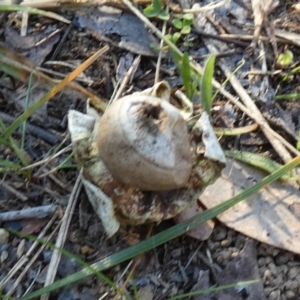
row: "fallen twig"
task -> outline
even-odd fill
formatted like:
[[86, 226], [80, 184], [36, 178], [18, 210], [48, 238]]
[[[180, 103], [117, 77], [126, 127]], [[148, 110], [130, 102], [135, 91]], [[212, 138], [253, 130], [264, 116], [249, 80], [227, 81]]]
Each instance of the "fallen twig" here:
[[18, 198], [23, 201], [27, 201], [28, 199], [28, 197], [18, 191], [10, 185], [5, 181], [2, 180], [0, 183], [0, 185], [1, 185], [8, 191], [13, 194]]
[[[31, 124], [27, 121], [26, 128], [28, 133], [36, 137], [40, 138], [51, 145], [54, 145], [58, 143], [62, 140], [62, 137], [49, 132], [41, 128]], [[15, 120], [15, 118], [2, 112], [0, 112], [0, 117], [5, 123], [12, 124]]]
[[37, 218], [41, 219], [54, 214], [56, 210], [56, 205], [52, 204], [51, 205], [47, 205], [36, 207], [28, 208], [21, 210], [5, 212], [0, 213], [0, 222], [3, 222], [17, 220], [32, 218]]

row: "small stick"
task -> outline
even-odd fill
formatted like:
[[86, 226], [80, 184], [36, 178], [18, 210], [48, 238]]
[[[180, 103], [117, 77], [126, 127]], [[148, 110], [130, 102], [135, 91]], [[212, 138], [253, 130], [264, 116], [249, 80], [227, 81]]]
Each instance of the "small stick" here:
[[36, 47], [41, 45], [47, 41], [52, 37], [61, 32], [61, 29], [58, 29], [56, 30], [50, 34], [46, 37], [39, 41], [34, 45]]
[[60, 43], [59, 44], [56, 48], [50, 60], [54, 60], [64, 44], [69, 34], [73, 27], [73, 23], [70, 23], [66, 31], [65, 30], [64, 36], [60, 39]]
[[[157, 61], [155, 76], [155, 84], [158, 83], [159, 79], [160, 69], [161, 65], [162, 53], [163, 50], [162, 49], [164, 44], [164, 40], [162, 39], [161, 38], [160, 45], [160, 50]], [[162, 29], [162, 34], [165, 35], [166, 31], [167, 21], [164, 21]], [[168, 12], [168, 6], [167, 8], [167, 14]]]
[[17, 220], [32, 218], [44, 218], [46, 217], [54, 214], [56, 210], [56, 205], [50, 204], [52, 205], [48, 205], [42, 206], [29, 208], [21, 210], [13, 211], [6, 212], [0, 213], [0, 222], [10, 221]]
[[114, 98], [113, 101], [117, 100], [121, 95], [122, 94], [125, 87], [129, 81], [130, 78], [133, 73], [136, 69], [140, 62], [141, 56], [137, 56], [129, 69], [126, 73], [121, 84], [121, 85]]
[[[61, 179], [57, 178], [53, 173], [50, 173], [48, 176], [48, 177], [64, 190], [68, 192], [69, 194], [71, 191], [71, 185]], [[45, 171], [47, 172], [50, 170], [46, 168], [45, 167]]]
[[[51, 133], [41, 128], [31, 124], [27, 121], [26, 128], [28, 133], [34, 136], [42, 139], [46, 142], [51, 145], [54, 145], [60, 142], [62, 138], [59, 136]], [[2, 112], [0, 112], [0, 118], [6, 123], [10, 124], [14, 122], [15, 120], [15, 118]]]
[[23, 38], [24, 37], [27, 35], [28, 24], [28, 21], [29, 13], [25, 11], [22, 12], [22, 16], [21, 29], [20, 34]]
[[37, 162], [22, 168], [21, 170], [23, 170], [32, 169], [36, 167], [45, 164], [43, 163], [48, 163], [62, 154], [67, 152], [71, 150], [72, 149], [72, 145], [69, 145], [67, 146], [55, 154], [49, 157]]
[[225, 43], [232, 43], [243, 48], [245, 48], [249, 46], [249, 43], [244, 42], [240, 40], [234, 39], [230, 37], [225, 37], [221, 35], [216, 35], [209, 33], [203, 31], [197, 28], [194, 28], [193, 31], [194, 31], [198, 34], [205, 37], [215, 39], [221, 41]]
[[18, 198], [23, 201], [27, 201], [28, 199], [28, 197], [27, 197], [8, 184], [6, 181], [1, 181], [0, 184], [1, 185], [8, 191], [13, 194]]
[[184, 268], [185, 269], [189, 266], [194, 258], [198, 253], [203, 244], [203, 242], [200, 243], [200, 244], [194, 252], [188, 261]]
[[223, 0], [223, 1], [211, 3], [208, 5], [201, 7], [197, 7], [190, 9], [185, 9], [184, 8], [183, 13], [194, 13], [205, 12], [211, 10], [213, 10], [217, 8], [221, 7], [226, 4], [230, 2], [232, 0]]
[[[40, 67], [36, 67], [37, 69], [38, 70], [45, 73], [53, 75], [58, 77], [62, 77], [62, 78], [66, 77], [66, 74], [65, 74], [51, 70], [46, 68]], [[87, 78], [86, 79], [84, 75], [83, 77], [83, 72], [82, 74], [80, 74], [76, 80], [78, 82], [82, 82], [88, 84], [94, 84], [94, 81], [91, 79]]]

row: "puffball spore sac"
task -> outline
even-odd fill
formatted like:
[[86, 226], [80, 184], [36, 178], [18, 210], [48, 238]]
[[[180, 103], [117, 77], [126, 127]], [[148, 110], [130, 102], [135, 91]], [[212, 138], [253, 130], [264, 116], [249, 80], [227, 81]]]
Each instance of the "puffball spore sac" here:
[[190, 149], [190, 143], [186, 124], [178, 109], [166, 101], [155, 97], [144, 95], [132, 95], [122, 98], [113, 103], [105, 112], [100, 121], [97, 136], [97, 143], [100, 156], [106, 167], [114, 178], [127, 185], [142, 190], [159, 191], [180, 188], [185, 186], [191, 174], [192, 166], [192, 157]]

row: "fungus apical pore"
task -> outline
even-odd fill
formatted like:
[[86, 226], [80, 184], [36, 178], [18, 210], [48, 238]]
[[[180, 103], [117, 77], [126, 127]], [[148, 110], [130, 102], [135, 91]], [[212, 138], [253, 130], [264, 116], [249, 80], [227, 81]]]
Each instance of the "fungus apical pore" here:
[[96, 140], [100, 156], [106, 167], [116, 179], [129, 186], [143, 190], [159, 191], [180, 188], [185, 186], [191, 174], [192, 166], [192, 157], [190, 149], [190, 143], [186, 124], [178, 109], [166, 101], [155, 97], [144, 95], [132, 95], [120, 99], [115, 102], [106, 110], [99, 123], [98, 131]]

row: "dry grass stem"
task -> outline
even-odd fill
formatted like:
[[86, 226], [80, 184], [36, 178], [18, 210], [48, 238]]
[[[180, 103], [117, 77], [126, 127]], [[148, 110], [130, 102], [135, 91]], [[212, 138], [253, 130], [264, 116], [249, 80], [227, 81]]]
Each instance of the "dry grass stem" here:
[[[154, 84], [158, 83], [159, 81], [160, 70], [162, 57], [162, 53], [163, 49], [164, 41], [165, 40], [161, 39], [160, 44], [160, 49], [158, 57], [156, 66], [155, 77]], [[165, 36], [166, 32], [167, 25], [167, 21], [164, 21], [163, 24], [162, 31], [162, 35]], [[169, 11], [167, 6], [167, 12]]]
[[[36, 248], [36, 247], [40, 244], [36, 241], [35, 240], [25, 255], [20, 258], [20, 259], [8, 273], [1, 281], [0, 284], [0, 289], [4, 289], [3, 288], [8, 282], [16, 273], [23, 265], [29, 261], [29, 257], [32, 255]], [[51, 219], [39, 234], [38, 239], [42, 239], [45, 235], [49, 229], [53, 224], [57, 217], [57, 216], [58, 215], [54, 214]]]
[[126, 73], [118, 90], [113, 100], [111, 101], [114, 101], [120, 98], [125, 88], [125, 87], [129, 81], [133, 73], [137, 68], [140, 62], [141, 58], [140, 54], [139, 56], [137, 56], [129, 69]]
[[49, 157], [32, 164], [25, 167], [20, 170], [24, 171], [22, 170], [32, 169], [39, 166], [46, 164], [44, 167], [53, 160], [60, 156], [61, 155], [72, 150], [72, 145], [68, 145], [68, 146], [64, 148], [55, 154]]
[[203, 12], [216, 9], [217, 8], [219, 8], [229, 3], [232, 0], [223, 0], [223, 1], [211, 3], [210, 4], [203, 7], [188, 9], [184, 9], [183, 12], [186, 13], [192, 13]]
[[0, 186], [2, 185], [4, 189], [5, 189], [16, 196], [19, 199], [23, 201], [27, 201], [28, 199], [29, 198], [14, 188], [5, 181], [3, 180], [0, 181]]
[[[27, 274], [30, 268], [40, 256], [43, 251], [46, 247], [47, 245], [45, 244], [51, 241], [56, 233], [59, 227], [59, 225], [57, 225], [45, 241], [46, 243], [41, 246], [38, 250], [34, 255], [30, 261], [28, 261], [28, 259], [29, 255], [26, 254], [25, 258], [27, 258], [26, 262], [27, 262], [25, 267], [22, 271], [21, 273], [16, 280], [13, 285], [8, 292], [7, 295], [8, 296], [12, 295], [15, 290], [17, 287], [22, 281], [22, 280]], [[24, 295], [26, 295], [30, 290], [28, 287]], [[51, 221], [56, 219], [56, 216], [53, 217]]]
[[[65, 243], [74, 210], [82, 185], [81, 181], [80, 176], [78, 176], [75, 184], [72, 191], [68, 204], [61, 222], [61, 224], [53, 252], [49, 266], [44, 286], [47, 286], [53, 283], [56, 275], [57, 270], [62, 254], [59, 248], [63, 248]], [[50, 294], [43, 294], [40, 299], [43, 300], [48, 300]]]

